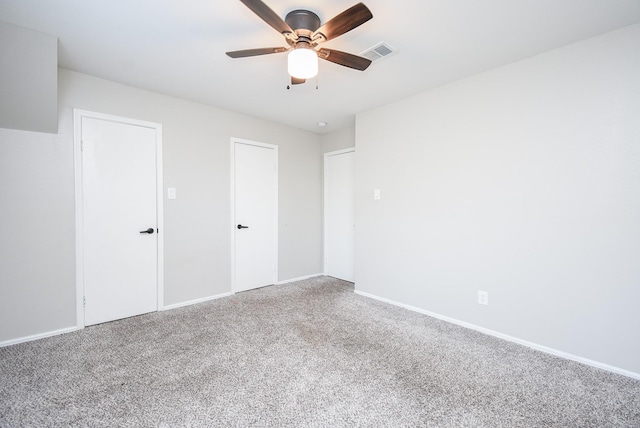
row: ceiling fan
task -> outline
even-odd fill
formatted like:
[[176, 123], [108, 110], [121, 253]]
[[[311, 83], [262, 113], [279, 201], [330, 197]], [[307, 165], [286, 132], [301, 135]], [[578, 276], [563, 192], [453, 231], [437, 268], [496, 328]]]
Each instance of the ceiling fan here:
[[251, 10], [268, 24], [282, 34], [289, 47], [280, 47], [260, 48], [226, 52], [230, 58], [239, 58], [288, 52], [288, 68], [292, 84], [300, 84], [317, 74], [318, 58], [357, 70], [364, 71], [371, 64], [371, 60], [352, 54], [332, 49], [318, 48], [319, 44], [326, 42], [350, 31], [373, 18], [372, 13], [363, 3], [359, 3], [344, 11], [322, 25], [318, 16], [313, 12], [306, 10], [295, 10], [288, 13], [284, 20], [260, 0], [240, 0]]

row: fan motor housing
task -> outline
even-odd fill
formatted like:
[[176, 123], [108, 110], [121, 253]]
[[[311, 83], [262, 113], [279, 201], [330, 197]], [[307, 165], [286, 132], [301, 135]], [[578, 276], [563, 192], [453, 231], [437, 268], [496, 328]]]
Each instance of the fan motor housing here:
[[285, 18], [285, 22], [298, 34], [298, 30], [308, 30], [310, 34], [316, 31], [320, 27], [321, 23], [320, 18], [314, 13], [309, 10], [294, 10], [288, 13]]

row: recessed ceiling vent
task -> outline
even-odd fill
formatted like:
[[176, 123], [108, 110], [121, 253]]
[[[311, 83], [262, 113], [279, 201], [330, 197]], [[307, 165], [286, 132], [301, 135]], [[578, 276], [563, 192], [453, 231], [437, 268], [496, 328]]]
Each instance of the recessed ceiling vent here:
[[374, 62], [378, 61], [391, 55], [397, 52], [390, 46], [386, 42], [381, 42], [359, 54], [364, 57]]

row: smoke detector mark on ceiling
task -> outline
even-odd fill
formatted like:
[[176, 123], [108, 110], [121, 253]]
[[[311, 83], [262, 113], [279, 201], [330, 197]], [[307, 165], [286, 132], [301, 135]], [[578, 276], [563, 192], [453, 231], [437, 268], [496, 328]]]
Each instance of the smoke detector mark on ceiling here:
[[396, 53], [396, 50], [391, 47], [391, 46], [384, 42], [380, 42], [374, 46], [362, 52], [360, 56], [364, 57], [374, 62], [375, 62]]

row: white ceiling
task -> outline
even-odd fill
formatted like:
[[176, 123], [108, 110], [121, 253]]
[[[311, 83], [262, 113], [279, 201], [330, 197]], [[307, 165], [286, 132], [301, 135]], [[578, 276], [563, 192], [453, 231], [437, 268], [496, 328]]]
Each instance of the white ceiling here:
[[[317, 86], [315, 80], [287, 91], [286, 53], [239, 59], [229, 59], [224, 52], [259, 47], [286, 46], [283, 37], [237, 0], [0, 0], [0, 20], [59, 37], [59, 62], [61, 67], [118, 82], [243, 113], [315, 132], [330, 132], [352, 124], [356, 113], [480, 72], [624, 26], [640, 22], [640, 0], [363, 0], [375, 16], [372, 20], [323, 46], [357, 54], [382, 41], [395, 48], [397, 53], [373, 64], [363, 73], [321, 60]], [[302, 8], [316, 12], [324, 22], [353, 5], [358, 0], [265, 0], [266, 4], [283, 17], [291, 10]], [[323, 130], [315, 126], [320, 120], [329, 123]]]

